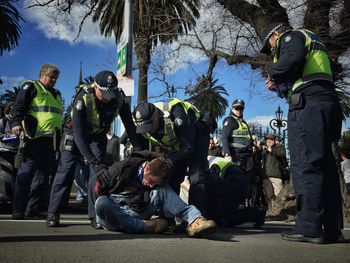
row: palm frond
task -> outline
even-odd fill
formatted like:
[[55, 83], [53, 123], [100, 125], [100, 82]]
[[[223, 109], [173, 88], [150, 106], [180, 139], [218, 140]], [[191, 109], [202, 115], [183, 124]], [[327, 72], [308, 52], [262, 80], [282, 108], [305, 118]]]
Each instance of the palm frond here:
[[0, 3], [0, 57], [6, 49], [8, 52], [18, 45], [19, 37], [20, 39], [21, 28], [19, 24], [20, 20], [23, 20], [19, 14], [19, 13], [13, 4], [14, 0], [2, 0]]
[[344, 120], [350, 116], [350, 99], [349, 84], [341, 81], [336, 83], [337, 84], [336, 88], [336, 92], [339, 99], [343, 115], [343, 120]]

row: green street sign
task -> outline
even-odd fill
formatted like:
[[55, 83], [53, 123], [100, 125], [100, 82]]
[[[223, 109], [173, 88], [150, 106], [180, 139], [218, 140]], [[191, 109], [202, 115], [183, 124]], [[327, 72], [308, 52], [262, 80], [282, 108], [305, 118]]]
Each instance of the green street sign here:
[[127, 43], [126, 43], [122, 45], [118, 48], [117, 57], [117, 75], [125, 75], [126, 73], [126, 69], [127, 51]]

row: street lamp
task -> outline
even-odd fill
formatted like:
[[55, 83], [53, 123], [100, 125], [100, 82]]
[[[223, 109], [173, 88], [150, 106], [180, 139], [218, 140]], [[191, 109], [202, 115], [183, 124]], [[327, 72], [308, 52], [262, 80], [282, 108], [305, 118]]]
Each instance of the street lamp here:
[[[279, 105], [278, 108], [275, 112], [276, 118], [272, 119], [270, 122], [270, 126], [274, 132], [275, 135], [276, 133], [276, 127], [278, 130], [278, 136], [283, 139], [282, 140], [284, 143], [285, 132], [287, 129], [287, 120], [283, 119], [283, 109], [282, 111]], [[281, 130], [283, 133], [283, 137], [281, 137]]]

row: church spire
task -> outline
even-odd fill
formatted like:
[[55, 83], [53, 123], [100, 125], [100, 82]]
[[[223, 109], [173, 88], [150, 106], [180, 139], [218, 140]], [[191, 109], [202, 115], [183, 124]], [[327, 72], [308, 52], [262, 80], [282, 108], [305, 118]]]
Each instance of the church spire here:
[[78, 85], [82, 84], [83, 83], [82, 68], [82, 61], [80, 61], [80, 67], [79, 80]]

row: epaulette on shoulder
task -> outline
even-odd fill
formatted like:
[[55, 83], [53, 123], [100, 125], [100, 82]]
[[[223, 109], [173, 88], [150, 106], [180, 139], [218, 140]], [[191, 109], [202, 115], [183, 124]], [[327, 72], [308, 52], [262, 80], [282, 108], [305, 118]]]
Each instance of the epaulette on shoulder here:
[[23, 89], [34, 88], [34, 80], [28, 80], [24, 81], [21, 87]]
[[94, 92], [94, 88], [92, 87], [90, 86], [92, 85], [86, 85], [83, 89], [85, 93], [93, 93]]
[[88, 93], [92, 93], [93, 91], [93, 87], [92, 89], [91, 85], [87, 84], [81, 84], [75, 87], [76, 93], [77, 94], [79, 94], [81, 92]]

